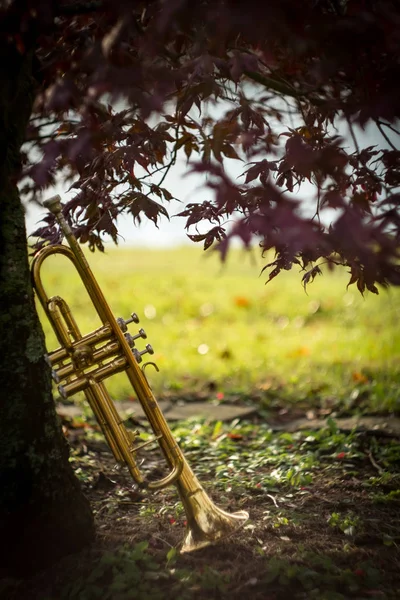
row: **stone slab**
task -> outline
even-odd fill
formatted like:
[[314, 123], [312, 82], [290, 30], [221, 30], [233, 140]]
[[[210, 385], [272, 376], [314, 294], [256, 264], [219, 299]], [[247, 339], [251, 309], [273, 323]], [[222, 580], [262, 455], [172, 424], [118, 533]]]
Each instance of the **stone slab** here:
[[[254, 407], [239, 406], [226, 404], [215, 404], [204, 402], [172, 403], [161, 399], [158, 403], [168, 422], [193, 418], [205, 418], [211, 421], [231, 421], [237, 418], [241, 419], [256, 415], [258, 410]], [[400, 438], [400, 419], [393, 416], [354, 416], [352, 417], [335, 419], [338, 428], [344, 431], [358, 430], [377, 431]], [[319, 429], [326, 426], [326, 419], [311, 419], [301, 418], [283, 423], [270, 423], [272, 430], [293, 432], [306, 429]], [[123, 419], [131, 418], [142, 420], [146, 418], [139, 402], [122, 401], [115, 403], [117, 410]], [[65, 418], [76, 418], [82, 416], [82, 409], [76, 404], [65, 405], [60, 403], [56, 405], [58, 414]]]
[[[253, 407], [246, 407], [224, 404], [215, 405], [207, 402], [192, 402], [180, 404], [173, 403], [161, 400], [157, 403], [168, 421], [172, 421], [183, 420], [191, 418], [206, 418], [212, 421], [230, 421], [239, 418], [245, 418], [250, 416], [256, 414], [257, 410]], [[114, 403], [123, 420], [129, 417], [140, 420], [146, 418], [139, 402], [120, 401]], [[82, 409], [77, 405], [65, 405], [61, 403], [57, 405], [57, 412], [62, 416], [69, 418], [76, 418], [82, 415]]]
[[[395, 437], [400, 436], [400, 419], [394, 416], [351, 416], [353, 417], [334, 418], [335, 422], [338, 428], [343, 431], [352, 431], [353, 429], [369, 431], [378, 431]], [[271, 427], [272, 429], [293, 432], [306, 429], [319, 429], [326, 426], [326, 419], [311, 419], [301, 418]]]

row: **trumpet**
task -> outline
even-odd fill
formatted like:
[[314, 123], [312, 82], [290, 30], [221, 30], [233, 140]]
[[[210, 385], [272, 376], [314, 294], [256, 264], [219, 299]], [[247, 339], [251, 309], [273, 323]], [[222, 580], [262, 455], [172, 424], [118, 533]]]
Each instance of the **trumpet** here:
[[[144, 354], [154, 354], [151, 344], [147, 344], [144, 350], [137, 350], [136, 341], [148, 337], [142, 328], [133, 336], [128, 331], [128, 324], [140, 322], [137, 314], [133, 312], [129, 319], [115, 318], [92, 272], [80, 246], [63, 214], [60, 195], [44, 200], [43, 205], [54, 214], [68, 243], [44, 247], [33, 258], [31, 270], [34, 290], [54, 331], [60, 346], [45, 356], [60, 394], [64, 399], [82, 390], [117, 463], [126, 466], [137, 486], [153, 491], [162, 489], [170, 485], [175, 485], [186, 515], [186, 532], [180, 548], [180, 552], [190, 552], [218, 542], [237, 531], [248, 520], [249, 514], [243, 510], [230, 514], [217, 507], [205, 491], [187, 461], [175, 439], [151, 389], [144, 369], [151, 365], [158, 371], [157, 365], [153, 362], [142, 363]], [[46, 258], [60, 254], [71, 260], [79, 274], [102, 325], [90, 333], [82, 334], [66, 301], [59, 296], [48, 297], [42, 283], [41, 268]], [[141, 405], [155, 437], [138, 444], [139, 432], [127, 429], [104, 383], [106, 379], [119, 372], [125, 372]], [[157, 441], [169, 469], [166, 475], [157, 481], [149, 481], [140, 469], [137, 460], [138, 451]]]

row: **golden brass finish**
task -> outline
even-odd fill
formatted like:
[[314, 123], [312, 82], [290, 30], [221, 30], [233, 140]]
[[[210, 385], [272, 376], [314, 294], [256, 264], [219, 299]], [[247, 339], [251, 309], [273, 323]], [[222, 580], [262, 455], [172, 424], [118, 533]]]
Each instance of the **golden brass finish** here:
[[[117, 463], [126, 465], [137, 485], [152, 490], [159, 490], [173, 483], [176, 487], [187, 516], [187, 528], [180, 552], [190, 552], [216, 542], [232, 534], [248, 520], [248, 512], [242, 511], [230, 514], [217, 507], [206, 493], [184, 457], [153, 394], [144, 372], [146, 365], [151, 365], [158, 369], [154, 362], [146, 363], [140, 368], [138, 362], [141, 358], [140, 353], [128, 343], [144, 335], [133, 336], [125, 335], [127, 323], [138, 322], [136, 314], [132, 312], [132, 318], [127, 321], [115, 318], [95, 278], [77, 241], [63, 215], [59, 196], [54, 196], [43, 203], [56, 217], [70, 247], [62, 245], [50, 246], [39, 251], [33, 260], [32, 269], [33, 286], [61, 346], [47, 356], [47, 361], [53, 370], [53, 378], [59, 382], [59, 392], [66, 397], [83, 390]], [[169, 474], [157, 481], [148, 482], [140, 471], [136, 461], [137, 451], [152, 442], [133, 445], [137, 434], [126, 429], [103, 382], [107, 378], [120, 371], [125, 371], [154, 433], [154, 441], [158, 442], [170, 469]], [[58, 296], [48, 297], [42, 284], [40, 272], [44, 259], [57, 254], [65, 255], [73, 263], [79, 274], [102, 323], [101, 327], [83, 336], [66, 302]]]

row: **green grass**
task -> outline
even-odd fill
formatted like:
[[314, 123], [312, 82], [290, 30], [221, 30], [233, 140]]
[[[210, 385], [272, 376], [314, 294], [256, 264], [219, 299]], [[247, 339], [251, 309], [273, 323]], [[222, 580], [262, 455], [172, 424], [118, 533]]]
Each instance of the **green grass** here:
[[[216, 254], [204, 254], [197, 246], [166, 250], [110, 249], [104, 254], [88, 254], [90, 265], [115, 315], [127, 317], [136, 311], [155, 351], [154, 359], [161, 372], [148, 371], [151, 384], [157, 395], [172, 394], [189, 397], [201, 393], [211, 399], [255, 398], [266, 406], [274, 403], [307, 401], [321, 405], [338, 402], [344, 408], [356, 405], [367, 411], [400, 410], [399, 374], [400, 342], [400, 289], [381, 290], [379, 297], [369, 293], [363, 298], [353, 286], [346, 290], [348, 275], [344, 270], [325, 274], [308, 287], [306, 295], [301, 285], [299, 274], [293, 269], [264, 286], [266, 277], [260, 273], [263, 264], [256, 248], [251, 254], [238, 250], [232, 251], [225, 266]], [[97, 316], [76, 273], [64, 257], [47, 260], [42, 273], [48, 295], [61, 295], [70, 305], [84, 335], [99, 325]], [[123, 399], [133, 395], [125, 375], [117, 375], [106, 383], [115, 399]], [[47, 321], [43, 319], [49, 352], [58, 345]], [[136, 328], [130, 325], [131, 334]]]

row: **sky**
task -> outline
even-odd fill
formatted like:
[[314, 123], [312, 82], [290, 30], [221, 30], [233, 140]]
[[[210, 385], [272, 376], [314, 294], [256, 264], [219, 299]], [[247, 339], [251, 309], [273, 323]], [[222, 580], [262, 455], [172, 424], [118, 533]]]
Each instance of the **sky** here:
[[[185, 217], [173, 217], [169, 220], [165, 217], [161, 217], [158, 224], [158, 228], [144, 216], [141, 226], [135, 226], [131, 215], [121, 216], [118, 222], [118, 230], [121, 237], [118, 245], [123, 245], [146, 247], [168, 247], [192, 243], [186, 235], [184, 227]], [[163, 185], [174, 195], [181, 197], [185, 203], [200, 199], [205, 195], [200, 192], [198, 181], [196, 186], [196, 182], [189, 183], [189, 178], [184, 178], [185, 169], [183, 165], [177, 165], [175, 171]], [[26, 224], [28, 236], [40, 225], [40, 221], [46, 214], [46, 210], [30, 203], [26, 208]], [[46, 198], [59, 194], [63, 203], [69, 200], [76, 193], [76, 189], [68, 194], [62, 187], [58, 186], [47, 191]], [[169, 214], [173, 215], [183, 210], [183, 203], [172, 201], [168, 203], [163, 203]]]
[[[135, 226], [131, 215], [121, 216], [118, 222], [118, 228], [120, 236], [119, 245], [125, 245], [145, 247], [168, 247], [185, 244], [192, 243], [187, 237], [184, 227], [185, 217], [171, 217], [169, 221], [166, 217], [161, 217], [157, 227], [150, 221], [145, 218], [140, 226]], [[187, 169], [184, 160], [172, 168], [163, 184], [173, 195], [182, 198], [182, 203], [176, 201], [164, 202], [165, 207], [170, 215], [176, 214], [184, 209], [184, 204], [194, 201], [200, 201], [209, 197], [208, 193], [202, 186], [202, 182], [198, 177], [185, 175]], [[26, 207], [26, 221], [28, 236], [37, 228], [46, 211], [35, 205], [31, 204]], [[60, 194], [62, 202], [67, 201], [76, 194], [76, 189], [68, 193], [62, 187], [58, 186], [47, 191], [46, 198], [56, 194]]]
[[[199, 174], [188, 174], [186, 160], [181, 159], [172, 167], [163, 185], [175, 196], [182, 199], [182, 203], [174, 201], [164, 204], [171, 217], [169, 221], [165, 216], [159, 220], [158, 228], [144, 217], [142, 224], [138, 226], [134, 225], [132, 217], [128, 215], [120, 217], [118, 224], [118, 228], [120, 236], [119, 246], [151, 247], [156, 248], [179, 246], [193, 243], [187, 236], [184, 226], [186, 219], [182, 217], [172, 216], [183, 210], [186, 203], [212, 199], [211, 191], [204, 186], [204, 176]], [[361, 147], [377, 144], [382, 148], [387, 147], [387, 143], [383, 139], [375, 126], [371, 126], [364, 132], [358, 129], [356, 137]], [[35, 205], [29, 204], [26, 208], [26, 221], [28, 236], [37, 228], [46, 211]], [[239, 177], [245, 168], [245, 163], [240, 161], [227, 159], [226, 163], [227, 169], [232, 179]], [[58, 193], [64, 203], [76, 194], [76, 190], [67, 192], [59, 186], [47, 191], [46, 198]], [[301, 197], [312, 194], [312, 186], [302, 186]], [[346, 144], [351, 152], [353, 144], [346, 131], [339, 132], [346, 138]], [[190, 233], [196, 233], [193, 229]]]

